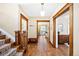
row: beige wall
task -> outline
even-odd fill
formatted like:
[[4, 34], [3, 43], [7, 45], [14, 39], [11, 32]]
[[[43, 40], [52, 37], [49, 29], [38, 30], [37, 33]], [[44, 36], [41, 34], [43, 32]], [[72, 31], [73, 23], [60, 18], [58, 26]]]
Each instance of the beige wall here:
[[50, 18], [50, 41], [53, 45], [53, 18]]
[[13, 36], [14, 36], [14, 31], [19, 29], [19, 14], [18, 9], [19, 11], [18, 6], [17, 4], [0, 4], [0, 28], [7, 32]]
[[69, 11], [66, 12], [60, 16], [56, 19], [57, 25], [56, 23], [57, 28], [56, 26], [57, 32], [60, 31], [60, 35], [69, 35]]
[[27, 31], [27, 22], [23, 17], [22, 24], [22, 31]]
[[28, 23], [28, 38], [37, 38], [37, 21], [35, 20], [29, 20]]
[[79, 56], [79, 3], [77, 4], [76, 2], [74, 5], [74, 11], [73, 9], [74, 13], [74, 18], [73, 16], [74, 20], [73, 22], [74, 22], [73, 26], [74, 25], [73, 29], [74, 27], [73, 34], [73, 47], [74, 55]]

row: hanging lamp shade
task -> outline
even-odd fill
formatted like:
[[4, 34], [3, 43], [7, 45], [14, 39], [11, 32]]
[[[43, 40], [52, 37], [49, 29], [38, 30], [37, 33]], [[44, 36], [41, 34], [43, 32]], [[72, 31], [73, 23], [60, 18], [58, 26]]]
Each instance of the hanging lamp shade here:
[[41, 9], [40, 14], [41, 16], [45, 16], [44, 5], [44, 3], [41, 3]]

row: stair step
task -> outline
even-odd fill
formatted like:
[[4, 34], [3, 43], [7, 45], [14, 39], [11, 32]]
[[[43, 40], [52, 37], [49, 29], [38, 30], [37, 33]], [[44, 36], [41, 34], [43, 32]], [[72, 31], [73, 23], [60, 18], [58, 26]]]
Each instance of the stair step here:
[[8, 38], [6, 39], [4, 39], [0, 40], [0, 46], [2, 46], [2, 45], [12, 42], [10, 40], [12, 39]]
[[0, 33], [1, 35], [1, 30]]
[[7, 53], [3, 56], [14, 56], [16, 53], [16, 48], [11, 48], [8, 53]]
[[10, 43], [11, 41], [11, 39], [10, 38], [6, 38], [5, 41], [5, 43]]
[[6, 35], [0, 35], [0, 39], [5, 39], [6, 37]]
[[16, 53], [16, 48], [10, 48], [9, 50], [0, 55], [1, 56], [14, 56]]
[[11, 48], [16, 48], [16, 52], [17, 50], [18, 52], [20, 45], [16, 45], [18, 46], [14, 46]]
[[19, 49], [19, 51], [18, 52], [24, 53], [21, 55], [24, 55], [25, 51], [24, 49]]
[[7, 44], [5, 44], [1, 46], [0, 47], [0, 54], [4, 53], [6, 51], [11, 48], [11, 43]]
[[24, 52], [24, 49], [19, 49], [15, 55], [16, 56], [23, 56]]
[[0, 40], [0, 46], [4, 45], [5, 43], [5, 38], [4, 40]]
[[17, 56], [23, 56], [23, 52], [18, 52], [14, 55]]

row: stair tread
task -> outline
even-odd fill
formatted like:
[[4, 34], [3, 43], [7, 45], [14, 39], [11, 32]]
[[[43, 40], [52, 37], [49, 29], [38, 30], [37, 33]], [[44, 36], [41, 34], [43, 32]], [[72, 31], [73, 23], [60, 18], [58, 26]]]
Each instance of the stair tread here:
[[1, 34], [0, 35], [1, 36], [5, 36], [7, 35]]
[[4, 41], [10, 39], [8, 38], [4, 39], [0, 39], [0, 41]]
[[23, 54], [23, 52], [18, 52], [14, 55], [17, 56], [22, 56]]
[[5, 41], [5, 39], [1, 39], [3, 40], [0, 40], [1, 41]]
[[3, 36], [5, 34], [0, 34], [0, 36]]
[[13, 46], [13, 48], [17, 48], [21, 45], [16, 45], [18, 46]]
[[6, 35], [0, 34], [0, 39], [5, 39], [6, 37]]
[[26, 50], [22, 49], [19, 49], [19, 52], [24, 52]]
[[[6, 39], [0, 39], [0, 42], [1, 43], [0, 46], [4, 45], [4, 44], [7, 44], [10, 43], [10, 39], [9, 38], [6, 38]], [[2, 43], [1, 42], [2, 42]]]
[[5, 40], [0, 40], [0, 46], [4, 45], [5, 44]]
[[15, 48], [10, 48], [10, 49], [1, 55], [2, 56], [8, 56], [15, 50], [17, 49]]
[[11, 45], [11, 43], [7, 43], [9, 44], [5, 44], [1, 46], [0, 45], [0, 49], [1, 49], [7, 46], [7, 45]]
[[8, 54], [7, 52], [4, 56], [8, 56], [10, 54], [15, 50], [17, 49], [15, 48], [10, 48], [12, 49], [8, 50]]

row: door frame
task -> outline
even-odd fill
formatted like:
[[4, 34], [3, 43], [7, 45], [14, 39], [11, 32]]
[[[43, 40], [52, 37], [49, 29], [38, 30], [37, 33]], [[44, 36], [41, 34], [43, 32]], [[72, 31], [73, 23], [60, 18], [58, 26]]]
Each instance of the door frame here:
[[58, 17], [67, 11], [69, 11], [69, 33], [70, 31], [69, 38], [69, 56], [73, 56], [73, 3], [67, 3], [64, 7], [59, 10], [53, 17], [53, 45], [56, 49], [56, 18]]
[[41, 22], [49, 22], [49, 41], [50, 39], [50, 20], [37, 20], [37, 40], [39, 36], [38, 35], [38, 23]]
[[47, 25], [40, 25], [39, 27], [43, 26], [47, 27]]
[[20, 14], [20, 30], [22, 33], [22, 20], [25, 20], [27, 23], [26, 22], [27, 28], [26, 26], [27, 31], [27, 35], [28, 37], [28, 18], [26, 17], [22, 14]]

